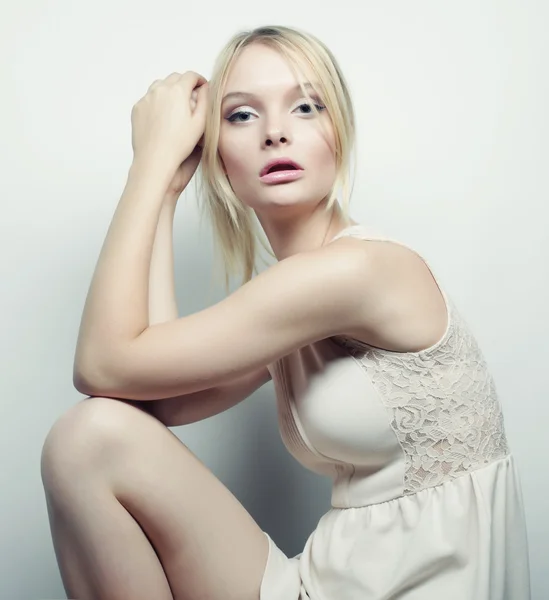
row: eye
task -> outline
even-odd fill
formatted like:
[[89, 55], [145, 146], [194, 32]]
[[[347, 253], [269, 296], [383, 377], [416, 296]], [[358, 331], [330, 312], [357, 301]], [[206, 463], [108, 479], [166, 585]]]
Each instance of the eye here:
[[[297, 107], [298, 108], [306, 107], [310, 110], [304, 114], [313, 114], [313, 111], [310, 104], [306, 102]], [[326, 107], [318, 103], [315, 103], [315, 106], [320, 113]]]
[[238, 111], [233, 113], [226, 119], [230, 122], [247, 122], [250, 120], [248, 119], [241, 120], [236, 118], [240, 115], [249, 115], [252, 113], [249, 111]]
[[[250, 121], [250, 118], [239, 118], [251, 115], [253, 114], [249, 111], [240, 110], [233, 113], [225, 119], [232, 123], [237, 122], [242, 123]], [[304, 107], [309, 110], [302, 114], [314, 114], [310, 104], [306, 102], [299, 105], [296, 109], [300, 109]], [[318, 102], [316, 102], [315, 105], [318, 111], [320, 112], [326, 108], [326, 107]]]

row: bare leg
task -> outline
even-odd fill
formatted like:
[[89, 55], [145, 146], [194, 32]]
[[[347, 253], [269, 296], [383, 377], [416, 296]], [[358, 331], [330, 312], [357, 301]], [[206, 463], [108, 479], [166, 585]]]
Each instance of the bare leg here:
[[268, 554], [268, 542], [263, 532], [236, 498], [170, 430], [149, 414], [121, 401], [107, 398], [88, 398], [71, 408], [55, 423], [46, 439], [42, 453], [42, 474], [54, 547], [68, 598], [103, 600], [131, 599], [180, 600], [257, 600]]

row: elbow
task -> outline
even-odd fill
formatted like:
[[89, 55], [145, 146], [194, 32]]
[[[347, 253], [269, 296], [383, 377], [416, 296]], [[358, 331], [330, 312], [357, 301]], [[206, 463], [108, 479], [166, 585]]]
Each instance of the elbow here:
[[73, 385], [77, 391], [83, 394], [91, 396], [112, 396], [116, 394], [118, 390], [117, 380], [114, 376], [112, 365], [116, 363], [113, 350], [105, 351], [97, 351], [77, 345], [73, 363]]
[[108, 388], [113, 386], [107, 385], [103, 370], [98, 367], [88, 365], [84, 366], [75, 360], [73, 367], [73, 386], [79, 393], [90, 396], [106, 396], [114, 393], [114, 390]]
[[93, 378], [86, 374], [87, 372], [80, 367], [78, 367], [75, 365], [73, 369], [73, 385], [76, 390], [80, 393], [89, 396], [94, 396], [101, 395], [98, 390], [98, 386], [93, 384]]

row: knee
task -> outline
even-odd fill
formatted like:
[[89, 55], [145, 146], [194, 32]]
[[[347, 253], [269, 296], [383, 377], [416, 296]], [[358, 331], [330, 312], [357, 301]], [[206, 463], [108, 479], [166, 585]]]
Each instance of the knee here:
[[134, 405], [124, 401], [105, 397], [86, 397], [63, 413], [54, 423], [48, 432], [42, 447], [41, 458], [41, 474], [44, 485], [53, 478], [58, 479], [62, 473], [80, 473], [83, 467], [95, 461], [106, 462], [113, 451], [129, 441], [136, 431], [139, 419], [155, 419]]

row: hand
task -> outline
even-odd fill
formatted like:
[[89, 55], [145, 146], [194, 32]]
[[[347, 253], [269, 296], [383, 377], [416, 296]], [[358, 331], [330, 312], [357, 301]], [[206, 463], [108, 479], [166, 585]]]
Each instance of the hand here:
[[[208, 95], [208, 84], [206, 79], [197, 73], [189, 71], [184, 74], [173, 73], [164, 80], [157, 80], [152, 83], [145, 96], [134, 105], [131, 115], [132, 131], [132, 146], [134, 153], [134, 160], [151, 160], [165, 162], [167, 167], [188, 172], [193, 160], [184, 167], [186, 162], [197, 146], [203, 143]], [[198, 164], [198, 161], [192, 170], [191, 177]]]
[[179, 197], [188, 184], [195, 172], [200, 162], [202, 155], [202, 148], [199, 143], [187, 158], [177, 169], [166, 191], [166, 199], [171, 202], [176, 202]]

